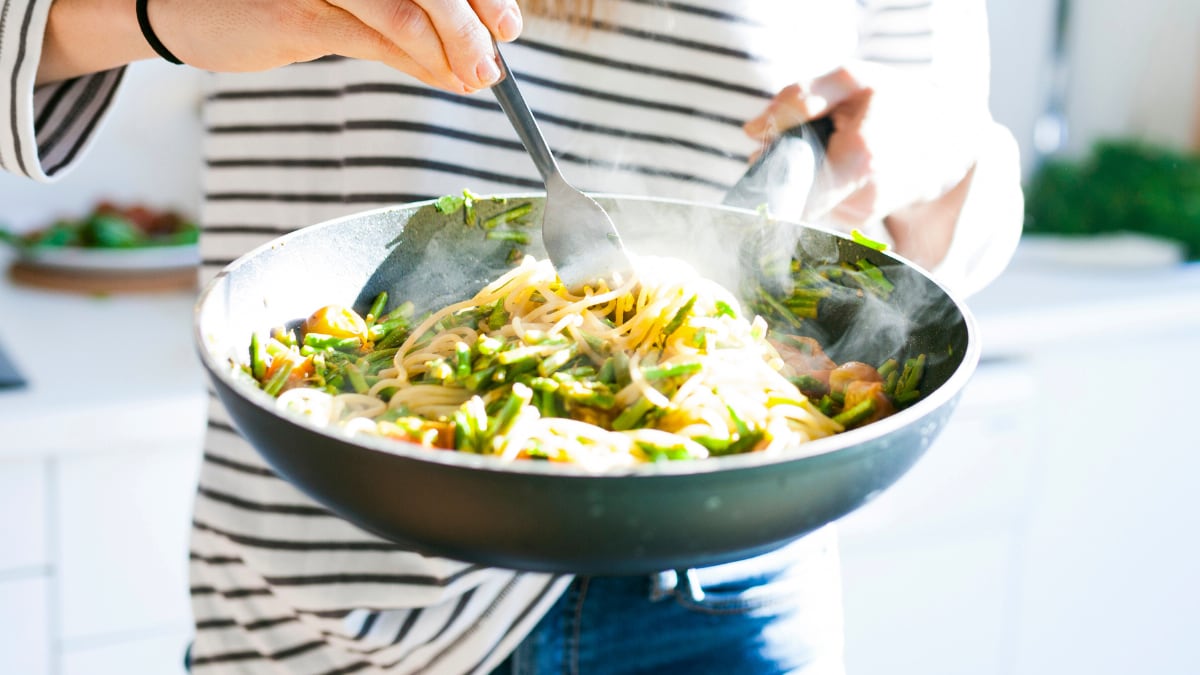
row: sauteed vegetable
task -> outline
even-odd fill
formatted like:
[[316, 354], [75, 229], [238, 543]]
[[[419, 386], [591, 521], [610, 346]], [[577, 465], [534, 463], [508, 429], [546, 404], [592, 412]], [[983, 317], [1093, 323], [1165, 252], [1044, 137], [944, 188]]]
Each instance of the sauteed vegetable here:
[[[777, 451], [877, 420], [918, 398], [925, 357], [873, 365], [855, 362], [835, 364], [813, 339], [787, 333], [794, 324], [776, 319], [780, 331], [770, 331], [763, 316], [745, 313], [729, 292], [674, 260], [645, 260], [633, 278], [612, 289], [602, 286], [574, 295], [561, 286], [549, 262], [528, 258], [470, 299], [417, 319], [409, 301], [390, 307], [387, 293], [380, 294], [364, 315], [340, 306], [323, 306], [297, 326], [252, 336], [246, 372], [283, 407], [302, 412], [320, 423], [445, 449], [523, 459], [578, 462], [595, 468], [649, 461], [692, 459], [757, 451]], [[776, 318], [812, 315], [830, 278], [795, 266], [798, 282], [791, 296], [780, 301], [763, 291], [753, 306]], [[861, 265], [837, 273], [853, 274], [870, 293], [890, 293], [890, 285], [877, 268]]]

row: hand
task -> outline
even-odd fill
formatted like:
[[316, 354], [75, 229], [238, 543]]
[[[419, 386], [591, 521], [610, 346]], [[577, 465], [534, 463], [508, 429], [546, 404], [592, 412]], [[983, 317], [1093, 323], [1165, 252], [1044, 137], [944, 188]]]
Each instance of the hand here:
[[[516, 0], [204, 0], [150, 0], [147, 9], [149, 20], [161, 42], [186, 64], [209, 71], [231, 72], [263, 70], [333, 54], [381, 62], [412, 75], [429, 85], [462, 94], [491, 85], [499, 76], [490, 36], [506, 41], [516, 38], [523, 24]], [[119, 11], [113, 0], [56, 0], [52, 8], [43, 60], [38, 79], [44, 81], [93, 72], [154, 55], [138, 30], [132, 2], [121, 2]], [[96, 20], [110, 23], [96, 26]]]
[[[745, 125], [747, 135], [767, 143], [784, 130], [818, 117], [831, 116], [835, 130], [828, 143], [826, 157], [805, 210], [804, 219], [850, 229], [882, 218], [896, 240], [896, 250], [929, 266], [942, 258], [949, 243], [976, 155], [974, 127], [985, 116], [922, 78], [877, 64], [854, 63], [802, 84], [793, 84], [780, 91], [765, 110]], [[913, 216], [922, 222], [912, 226]]]

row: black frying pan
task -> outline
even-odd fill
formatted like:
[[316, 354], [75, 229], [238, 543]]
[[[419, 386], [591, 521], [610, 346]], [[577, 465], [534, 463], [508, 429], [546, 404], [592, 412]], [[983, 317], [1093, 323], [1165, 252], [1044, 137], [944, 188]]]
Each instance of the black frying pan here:
[[[640, 466], [615, 475], [591, 475], [575, 467], [529, 461], [506, 463], [491, 457], [430, 450], [401, 442], [348, 436], [275, 411], [273, 399], [234, 375], [230, 360], [244, 361], [250, 333], [298, 321], [322, 305], [352, 303], [363, 311], [380, 290], [429, 310], [467, 297], [508, 268], [509, 243], [485, 240], [480, 229], [463, 227], [463, 213], [441, 214], [429, 202], [376, 210], [316, 225], [277, 239], [235, 261], [204, 289], [196, 308], [196, 337], [201, 360], [236, 426], [283, 477], [346, 519], [385, 538], [423, 552], [502, 567], [559, 572], [625, 574], [723, 563], [774, 549], [861, 506], [897, 480], [923, 454], [947, 420], [979, 357], [978, 339], [969, 312], [932, 279], [906, 261], [828, 231], [784, 223], [768, 223], [755, 211], [657, 199], [600, 196], [633, 253], [681, 256], [732, 289], [747, 292], [762, 285], [779, 291], [778, 280], [764, 278], [758, 262], [765, 253], [799, 258], [810, 266], [866, 259], [881, 267], [896, 288], [886, 302], [851, 294], [822, 306], [819, 321], [805, 321], [805, 331], [817, 336], [835, 359], [878, 363], [891, 356], [928, 355], [921, 400], [890, 418], [779, 454], [757, 454]], [[540, 196], [512, 197], [507, 205], [480, 203], [480, 218], [522, 199], [535, 203], [531, 222], [540, 222]], [[533, 227], [529, 253], [541, 255]]]

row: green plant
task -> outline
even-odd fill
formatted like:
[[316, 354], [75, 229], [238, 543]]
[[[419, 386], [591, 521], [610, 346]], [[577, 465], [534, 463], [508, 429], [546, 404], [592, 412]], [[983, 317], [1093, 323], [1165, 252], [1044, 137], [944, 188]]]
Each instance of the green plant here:
[[1090, 156], [1080, 161], [1054, 160], [1048, 162], [1036, 173], [1026, 191], [1026, 232], [1077, 235], [1117, 232], [1136, 232], [1175, 240], [1185, 244], [1188, 259], [1200, 261], [1200, 155], [1188, 155], [1168, 149], [1130, 141], [1106, 141], [1097, 144]]

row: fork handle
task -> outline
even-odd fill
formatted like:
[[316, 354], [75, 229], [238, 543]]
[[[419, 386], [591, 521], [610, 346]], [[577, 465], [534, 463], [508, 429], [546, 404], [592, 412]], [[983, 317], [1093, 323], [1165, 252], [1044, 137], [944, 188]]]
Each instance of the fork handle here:
[[530, 157], [541, 174], [544, 181], [548, 183], [551, 179], [564, 180], [553, 156], [532, 114], [519, 89], [516, 81], [506, 63], [498, 47], [493, 40], [498, 64], [501, 74], [501, 79], [491, 87], [493, 94], [512, 124]]

